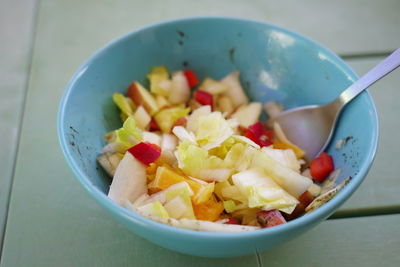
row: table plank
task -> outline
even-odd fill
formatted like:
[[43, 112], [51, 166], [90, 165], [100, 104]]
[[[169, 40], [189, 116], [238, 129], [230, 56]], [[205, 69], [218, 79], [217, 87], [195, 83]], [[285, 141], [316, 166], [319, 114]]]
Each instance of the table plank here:
[[[53, 11], [46, 17], [61, 31], [75, 29], [75, 37], [78, 37], [81, 31], [85, 31], [96, 39], [91, 42], [95, 45], [90, 49], [96, 49], [113, 38], [142, 26], [159, 21], [183, 17], [209, 15], [219, 15], [253, 19], [268, 22], [288, 28], [310, 37], [326, 46], [337, 53], [345, 55], [377, 53], [391, 51], [398, 47], [400, 17], [397, 12], [400, 8], [400, 2], [396, 0], [385, 0], [381, 1], [369, 0], [355, 0], [351, 1], [343, 0], [326, 2], [315, 0], [310, 0], [306, 4], [289, 0], [271, 2], [262, 0], [254, 0], [250, 2], [241, 0], [223, 0], [219, 1], [209, 0], [188, 2], [184, 0], [164, 1], [157, 0], [139, 1], [114, 1], [100, 0], [95, 3], [88, 1], [54, 1], [42, 0], [43, 8]], [[86, 21], [80, 24], [80, 20], [68, 20], [70, 23], [61, 23], [72, 16], [78, 17]], [[78, 38], [70, 39], [66, 36], [64, 41], [76, 44]], [[97, 29], [101, 22], [101, 33]], [[364, 25], [368, 21], [368, 28]], [[84, 47], [90, 47], [86, 43]]]
[[6, 0], [0, 2], [0, 56], [1, 54], [0, 66], [0, 148], [0, 244], [2, 239], [5, 220], [11, 183], [19, 129], [28, 73], [30, 55], [31, 41], [35, 11], [35, 1], [25, 0], [20, 1]]
[[[398, 132], [400, 128], [400, 122], [397, 115], [400, 114], [400, 107], [398, 103], [400, 96], [399, 83], [400, 85], [400, 69], [397, 69], [369, 89], [372, 96], [377, 107], [380, 127], [380, 133], [378, 149], [374, 163], [369, 174], [361, 186], [351, 198], [341, 209], [343, 210], [360, 209], [362, 208], [367, 209], [390, 206], [400, 208], [400, 187], [398, 171], [398, 151], [400, 151], [400, 144], [398, 140]], [[349, 60], [348, 63], [361, 75], [365, 73], [384, 58], [375, 58], [373, 59], [367, 59]]]
[[371, 266], [398, 266], [400, 259], [400, 255], [398, 250], [400, 246], [400, 231], [397, 229], [400, 222], [400, 214], [395, 215], [390, 215], [371, 217], [365, 217], [346, 219], [328, 220], [302, 236], [279, 247], [260, 254], [260, 258], [263, 265], [268, 267], [279, 266], [318, 266], [331, 267], [361, 266], [366, 267]]

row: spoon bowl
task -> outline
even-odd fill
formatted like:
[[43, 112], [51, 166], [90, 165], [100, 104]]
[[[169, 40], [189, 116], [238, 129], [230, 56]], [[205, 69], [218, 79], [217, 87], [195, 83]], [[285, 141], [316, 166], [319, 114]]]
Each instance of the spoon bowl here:
[[273, 126], [274, 123], [278, 123], [289, 140], [301, 148], [305, 153], [304, 158], [309, 162], [323, 152], [330, 142], [342, 109], [357, 96], [371, 85], [395, 69], [400, 66], [400, 48], [399, 48], [344, 91], [340, 94], [338, 98], [329, 104], [321, 105], [313, 105], [294, 108], [281, 113], [274, 117], [270, 118], [267, 122], [267, 126]]

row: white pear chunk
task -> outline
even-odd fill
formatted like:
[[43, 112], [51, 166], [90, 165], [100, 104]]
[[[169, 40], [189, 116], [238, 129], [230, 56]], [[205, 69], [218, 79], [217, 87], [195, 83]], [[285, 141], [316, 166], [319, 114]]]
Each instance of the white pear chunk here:
[[178, 104], [185, 103], [189, 100], [190, 96], [190, 88], [187, 80], [183, 72], [182, 71], [178, 71], [172, 74], [172, 87], [169, 94], [169, 98], [168, 99], [170, 103], [174, 104]]
[[151, 117], [143, 107], [144, 106], [139, 106], [135, 112], [133, 116], [139, 128], [144, 129], [148, 126], [151, 120]]
[[222, 94], [230, 98], [235, 108], [239, 106], [244, 105], [248, 103], [248, 99], [241, 85], [239, 78], [240, 72], [238, 71], [234, 71], [226, 76], [220, 81], [227, 86], [228, 86], [228, 90], [227, 90]]
[[158, 146], [161, 146], [162, 137], [159, 134], [147, 131], [144, 131], [142, 134], [144, 143], [145, 142], [148, 142], [154, 144]]
[[231, 115], [231, 118], [234, 118], [238, 120], [240, 125], [247, 128], [249, 126], [257, 122], [259, 119], [261, 113], [262, 107], [261, 103], [257, 102], [253, 102], [249, 104], [241, 107], [236, 111], [236, 112]]
[[225, 96], [222, 96], [218, 98], [217, 102], [217, 106], [222, 113], [225, 113], [230, 114], [234, 109], [234, 107], [232, 101], [229, 97]]
[[117, 168], [109, 190], [108, 197], [119, 205], [123, 205], [127, 201], [133, 202], [140, 196], [147, 193], [147, 188], [146, 167], [135, 158], [131, 153], [127, 152], [119, 164]]

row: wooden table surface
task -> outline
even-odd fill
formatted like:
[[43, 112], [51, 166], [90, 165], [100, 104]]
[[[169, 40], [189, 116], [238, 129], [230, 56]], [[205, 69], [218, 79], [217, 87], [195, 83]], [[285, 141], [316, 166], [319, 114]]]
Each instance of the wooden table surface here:
[[133, 234], [120, 225], [89, 197], [73, 176], [64, 159], [59, 147], [56, 130], [56, 114], [61, 95], [71, 75], [87, 57], [116, 37], [144, 25], [173, 18], [202, 15], [219, 15], [250, 18], [283, 26], [307, 36], [326, 46], [341, 56], [361, 75], [400, 45], [400, 1], [393, 0], [313, 1], [255, 1], [225, 0], [221, 1], [149, 0], [145, 1], [79, 0], [1, 0], [0, 8], [0, 220], [1, 266], [252, 266], [400, 266], [400, 196], [399, 157], [400, 143], [397, 139], [399, 129], [400, 70], [396, 71], [370, 89], [379, 113], [380, 127], [380, 142], [375, 162], [365, 181], [353, 196], [331, 218], [301, 237], [272, 250], [244, 257], [228, 259], [209, 259], [184, 255], [161, 248]]

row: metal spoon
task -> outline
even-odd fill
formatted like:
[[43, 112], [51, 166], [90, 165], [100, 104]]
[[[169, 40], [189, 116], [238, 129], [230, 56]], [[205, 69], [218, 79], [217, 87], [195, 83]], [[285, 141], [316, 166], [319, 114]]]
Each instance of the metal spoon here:
[[305, 154], [305, 158], [308, 162], [313, 159], [321, 153], [328, 145], [334, 132], [336, 124], [343, 108], [352, 100], [368, 87], [395, 69], [400, 66], [400, 48], [399, 48], [344, 91], [340, 94], [338, 98], [329, 104], [321, 105], [312, 105], [290, 109], [281, 113], [275, 117], [271, 118], [267, 121], [267, 125], [272, 126], [274, 122], [278, 123], [289, 140], [304, 150]]

